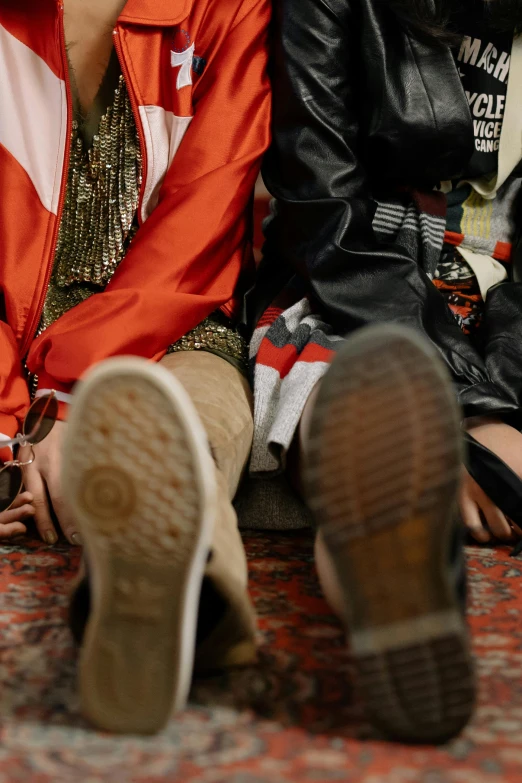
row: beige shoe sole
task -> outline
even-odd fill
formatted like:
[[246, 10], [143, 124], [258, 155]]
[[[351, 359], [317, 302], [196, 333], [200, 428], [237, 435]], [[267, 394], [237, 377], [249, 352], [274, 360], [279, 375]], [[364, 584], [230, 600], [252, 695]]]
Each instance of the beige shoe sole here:
[[427, 342], [401, 327], [373, 327], [363, 330], [343, 346], [322, 383], [312, 421], [307, 479], [310, 505], [322, 533], [343, 591], [350, 641], [370, 719], [388, 737], [415, 742], [441, 742], [457, 734], [468, 721], [473, 710], [475, 690], [466, 626], [456, 592], [455, 575], [450, 566], [450, 549], [455, 532], [454, 519], [461, 461], [460, 414], [447, 372]]
[[64, 452], [63, 483], [66, 498], [80, 528], [89, 567], [92, 607], [79, 659], [79, 689], [82, 714], [100, 729], [130, 733], [153, 733], [163, 727], [173, 712], [184, 708], [191, 683], [200, 589], [210, 544], [215, 504], [214, 465], [207, 449], [205, 432], [186, 392], [166, 370], [137, 358], [113, 359], [95, 368], [81, 384], [72, 404]]

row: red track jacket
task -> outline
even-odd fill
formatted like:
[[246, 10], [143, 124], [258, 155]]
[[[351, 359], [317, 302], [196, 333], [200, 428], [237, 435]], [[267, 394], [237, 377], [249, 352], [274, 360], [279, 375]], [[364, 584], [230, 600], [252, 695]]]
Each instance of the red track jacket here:
[[131, 354], [159, 360], [169, 345], [217, 308], [233, 316], [241, 292], [237, 286], [252, 262], [249, 205], [262, 154], [269, 143], [270, 96], [266, 71], [269, 0], [129, 0], [114, 30], [114, 42], [133, 106], [142, 146], [144, 173], [139, 209], [140, 230], [106, 290], [73, 308], [35, 340], [53, 262], [67, 175], [72, 112], [63, 27], [63, 8], [60, 0], [1, 0], [0, 5], [0, 291], [0, 434], [14, 435], [30, 401], [21, 363], [26, 356], [29, 369], [39, 376], [39, 388], [66, 392], [90, 365], [113, 355]]

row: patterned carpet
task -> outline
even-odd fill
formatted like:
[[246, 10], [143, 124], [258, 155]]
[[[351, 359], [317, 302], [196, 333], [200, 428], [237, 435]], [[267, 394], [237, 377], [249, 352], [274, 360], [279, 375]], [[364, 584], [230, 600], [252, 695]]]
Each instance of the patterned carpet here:
[[312, 559], [312, 540], [307, 533], [245, 534], [251, 569], [251, 591], [260, 616], [260, 658], [258, 666], [194, 684], [190, 709], [154, 739], [114, 738], [91, 731], [78, 716], [74, 689], [75, 653], [65, 621], [68, 591], [78, 565], [78, 553], [64, 544], [52, 549], [29, 540], [0, 548], [2, 568], [0, 574], [0, 783], [70, 783], [74, 781], [124, 783], [154, 783], [161, 780], [191, 783], [329, 783], [333, 781], [367, 781], [371, 783], [497, 783], [522, 780], [522, 623], [521, 566], [503, 549], [469, 548], [471, 599], [470, 617], [480, 678], [479, 704], [475, 719], [463, 736], [442, 749], [397, 747], [372, 738], [357, 701], [352, 670], [339, 627], [320, 596]]

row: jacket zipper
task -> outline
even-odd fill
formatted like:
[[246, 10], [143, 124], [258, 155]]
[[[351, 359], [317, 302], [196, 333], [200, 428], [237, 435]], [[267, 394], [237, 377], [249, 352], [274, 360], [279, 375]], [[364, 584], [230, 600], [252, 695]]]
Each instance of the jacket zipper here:
[[72, 126], [71, 113], [72, 101], [68, 71], [64, 22], [64, 11], [63, 2], [59, 3], [62, 61], [65, 77], [67, 108], [67, 127], [64, 162], [64, 166], [62, 174], [60, 195], [51, 245], [51, 251], [48, 259], [44, 284], [42, 288], [37, 308], [28, 328], [26, 325], [26, 333], [21, 352], [24, 362], [32, 342], [35, 338], [42, 314], [49, 284], [52, 273], [65, 197], [70, 159], [71, 131]]
[[[33, 341], [38, 336], [37, 332], [44, 306], [50, 280], [52, 273], [67, 186], [67, 182], [70, 159], [71, 133], [72, 124], [71, 113], [72, 100], [70, 83], [68, 75], [68, 62], [66, 52], [66, 46], [64, 22], [64, 9], [63, 2], [59, 2], [60, 22], [60, 37], [62, 61], [65, 78], [67, 106], [67, 128], [64, 163], [62, 175], [60, 196], [59, 200], [55, 226], [51, 243], [51, 249], [47, 264], [45, 278], [36, 310], [30, 324], [26, 325], [25, 336], [21, 351], [24, 362]], [[143, 173], [142, 178], [142, 185], [138, 210], [138, 219], [141, 224], [140, 218], [146, 179], [146, 152], [140, 115], [129, 75], [122, 52], [118, 30], [113, 30], [115, 48], [125, 80], [137, 128], [142, 158]]]
[[132, 110], [137, 130], [141, 153], [142, 167], [142, 180], [137, 212], [138, 224], [142, 224], [141, 216], [145, 189], [147, 178], [147, 152], [144, 137], [142, 122], [133, 86], [122, 49], [120, 35], [118, 28], [116, 27], [113, 32], [114, 45], [124, 79]]

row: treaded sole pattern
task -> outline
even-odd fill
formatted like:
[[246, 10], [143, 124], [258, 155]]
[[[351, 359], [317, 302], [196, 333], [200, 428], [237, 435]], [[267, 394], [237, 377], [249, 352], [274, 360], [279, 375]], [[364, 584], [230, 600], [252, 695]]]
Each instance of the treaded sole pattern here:
[[[91, 581], [92, 608], [79, 661], [79, 686], [82, 714], [99, 727], [111, 731], [131, 733], [154, 733], [166, 723], [173, 710], [184, 707], [191, 681], [199, 594], [209, 543], [208, 503], [201, 481], [205, 451], [194, 446], [193, 429], [200, 423], [190, 420], [195, 415], [170, 377], [170, 389], [160, 383], [140, 361], [124, 360], [89, 381], [71, 414], [66, 452], [65, 490], [85, 545]], [[207, 463], [208, 476], [212, 476], [212, 466]]]
[[455, 530], [454, 516], [461, 461], [459, 414], [446, 370], [424, 341], [401, 327], [369, 327], [344, 344], [323, 381], [312, 420], [307, 478], [310, 505], [332, 558], [343, 593], [351, 647], [358, 666], [361, 687], [371, 721], [389, 737], [409, 742], [442, 742], [459, 733], [469, 719], [474, 706], [475, 688], [465, 622], [458, 602], [449, 552]]

